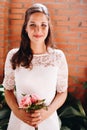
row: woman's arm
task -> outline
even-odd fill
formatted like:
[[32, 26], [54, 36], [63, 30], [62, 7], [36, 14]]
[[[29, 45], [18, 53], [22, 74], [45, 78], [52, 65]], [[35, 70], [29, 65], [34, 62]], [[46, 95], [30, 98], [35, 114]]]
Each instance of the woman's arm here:
[[53, 101], [49, 106], [49, 109], [51, 113], [52, 113], [61, 107], [64, 103], [66, 99], [67, 95], [67, 90], [64, 92], [58, 93], [58, 91]]
[[12, 90], [6, 90], [5, 88], [5, 98], [8, 105], [15, 115], [15, 116], [24, 122], [34, 127], [36, 126], [36, 123], [37, 125], [40, 120], [40, 116], [38, 112], [34, 113], [35, 114], [25, 112], [23, 109], [19, 109], [19, 108], [16, 98], [14, 94], [14, 91]]
[[18, 104], [16, 98], [14, 94], [14, 90], [8, 90], [6, 89], [4, 90], [5, 94], [5, 98], [8, 105], [13, 112], [17, 109], [18, 109]]
[[42, 109], [38, 110], [33, 113], [28, 113], [23, 110], [18, 108], [18, 104], [15, 96], [13, 90], [6, 90], [5, 88], [5, 96], [7, 103], [13, 112], [19, 119], [28, 124], [34, 127], [36, 126], [41, 122], [46, 119], [54, 113], [52, 112], [54, 112], [59, 108], [62, 106], [66, 99], [67, 95], [67, 89], [65, 92], [57, 93], [54, 99], [50, 105], [48, 106], [48, 110]]
[[57, 93], [54, 99], [50, 105], [48, 106], [48, 110], [46, 110], [42, 109], [37, 112], [40, 113], [41, 119], [41, 121], [39, 123], [44, 120], [48, 118], [50, 116], [58, 109], [62, 106], [66, 99], [67, 95], [67, 89], [65, 92]]

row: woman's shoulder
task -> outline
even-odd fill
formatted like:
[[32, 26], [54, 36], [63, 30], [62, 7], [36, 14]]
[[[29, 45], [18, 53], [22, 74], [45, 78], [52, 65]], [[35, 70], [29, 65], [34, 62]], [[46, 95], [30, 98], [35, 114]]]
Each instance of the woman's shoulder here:
[[9, 50], [8, 54], [9, 53], [12, 54], [17, 52], [19, 49], [20, 48], [16, 48]]
[[64, 53], [61, 49], [53, 48], [49, 48], [49, 52], [57, 56], [63, 56], [64, 54]]
[[20, 48], [15, 48], [10, 50], [9, 50], [7, 54], [7, 57], [12, 57], [19, 49]]

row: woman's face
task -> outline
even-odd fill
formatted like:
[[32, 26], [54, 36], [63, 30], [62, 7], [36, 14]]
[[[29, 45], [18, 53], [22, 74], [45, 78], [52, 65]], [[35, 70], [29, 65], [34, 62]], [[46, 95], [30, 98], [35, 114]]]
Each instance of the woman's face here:
[[48, 20], [46, 15], [42, 13], [38, 12], [36, 13], [34, 13], [31, 15], [27, 24], [26, 31], [28, 33], [28, 37], [29, 37], [31, 45], [33, 43], [44, 43], [45, 40], [48, 34], [49, 26]]

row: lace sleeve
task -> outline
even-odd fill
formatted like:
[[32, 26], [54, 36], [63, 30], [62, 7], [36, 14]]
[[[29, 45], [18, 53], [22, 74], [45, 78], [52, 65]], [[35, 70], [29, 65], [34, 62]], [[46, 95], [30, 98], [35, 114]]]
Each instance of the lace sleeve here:
[[13, 55], [14, 49], [13, 49], [10, 51], [9, 52], [7, 55], [5, 63], [4, 73], [4, 77], [3, 84], [4, 88], [9, 90], [13, 89], [15, 85], [14, 76], [14, 70], [12, 69], [11, 62], [10, 61]]
[[60, 93], [65, 91], [68, 87], [68, 67], [65, 55], [64, 54], [61, 50], [60, 52], [59, 57], [59, 66], [58, 70], [57, 83], [57, 92], [59, 92]]

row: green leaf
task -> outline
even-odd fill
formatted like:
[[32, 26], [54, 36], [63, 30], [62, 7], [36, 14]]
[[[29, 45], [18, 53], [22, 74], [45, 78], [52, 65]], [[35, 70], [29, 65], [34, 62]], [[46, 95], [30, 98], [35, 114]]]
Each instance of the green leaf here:
[[83, 83], [83, 88], [86, 89], [87, 89], [87, 81]]
[[80, 101], [78, 101], [78, 107], [82, 116], [86, 116], [86, 114], [84, 110]]
[[0, 84], [0, 88], [4, 88], [2, 84]]
[[62, 126], [60, 130], [72, 130], [66, 126], [63, 126], [63, 128]]
[[62, 118], [63, 117], [70, 117], [77, 116], [81, 116], [81, 113], [77, 110], [71, 106], [69, 107], [68, 107], [61, 113], [58, 115]]
[[11, 110], [8, 108], [6, 107], [1, 110], [0, 111], [0, 120], [3, 120], [5, 118], [9, 118]]
[[4, 119], [0, 121], [0, 127], [4, 127], [3, 126], [8, 124], [8, 118], [6, 119]]
[[69, 130], [67, 129], [74, 130], [87, 130], [87, 117], [83, 107], [80, 101], [81, 100], [78, 100], [69, 93], [66, 101], [63, 106], [59, 109], [57, 111], [62, 123], [62, 129], [60, 130]]

